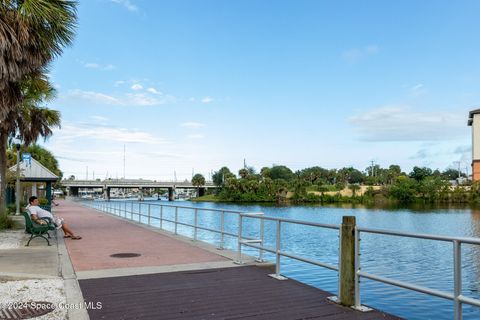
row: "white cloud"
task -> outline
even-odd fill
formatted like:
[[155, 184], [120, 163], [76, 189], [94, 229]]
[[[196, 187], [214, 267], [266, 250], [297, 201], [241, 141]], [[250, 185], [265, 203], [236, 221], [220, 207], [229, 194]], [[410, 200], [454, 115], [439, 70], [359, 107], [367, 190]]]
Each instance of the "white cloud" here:
[[77, 89], [68, 92], [66, 98], [71, 97], [76, 99], [85, 100], [93, 103], [100, 104], [105, 104], [119, 106], [150, 106], [167, 104], [176, 102], [176, 97], [169, 95], [163, 95], [152, 96], [148, 94], [144, 93], [128, 93], [124, 95], [120, 96], [114, 96], [96, 92], [90, 91], [85, 91]]
[[208, 97], [205, 97], [202, 99], [201, 100], [202, 103], [209, 103], [213, 101], [213, 98], [206, 96]]
[[100, 65], [95, 63], [86, 63], [83, 65], [87, 68], [91, 68], [95, 69], [100, 67]]
[[187, 138], [192, 139], [203, 139], [204, 137], [204, 135], [202, 134], [190, 134], [192, 135], [187, 135]]
[[106, 65], [102, 65], [97, 63], [93, 63], [88, 62], [84, 63], [83, 64], [85, 68], [101, 70], [107, 71], [112, 70], [116, 68], [114, 65], [110, 64]]
[[350, 63], [355, 63], [368, 57], [377, 54], [380, 50], [379, 46], [375, 45], [370, 45], [360, 48], [355, 48], [344, 51], [341, 54], [342, 58], [346, 61]]
[[139, 91], [137, 90], [142, 90], [143, 88], [143, 86], [139, 84], [135, 84], [131, 86], [131, 89], [134, 90]]
[[130, 2], [129, 0], [111, 0], [111, 2], [121, 5], [128, 9], [130, 11], [135, 12], [133, 11], [138, 11], [138, 7]]
[[457, 113], [437, 112], [417, 112], [406, 106], [387, 106], [371, 110], [360, 115], [349, 118], [350, 124], [359, 132], [362, 140], [375, 141], [424, 141], [447, 140], [455, 139], [464, 136], [466, 131], [465, 115]]
[[154, 94], [160, 95], [163, 94], [155, 89], [156, 88], [151, 87], [147, 89], [147, 91]]
[[164, 104], [166, 103], [164, 100], [155, 98], [156, 97], [151, 97], [145, 94], [137, 93], [139, 94], [127, 94], [127, 98], [124, 105], [143, 106], [151, 106]]
[[56, 136], [59, 141], [67, 141], [74, 142], [79, 139], [100, 140], [134, 143], [159, 144], [166, 143], [166, 140], [154, 136], [147, 132], [137, 130], [118, 127], [114, 127], [98, 124], [68, 123], [63, 125], [61, 129], [56, 129], [60, 132]]
[[114, 97], [101, 93], [90, 91], [84, 91], [77, 89], [73, 90], [68, 91], [68, 96], [69, 96], [80, 99], [87, 100], [92, 102], [109, 104], [110, 105], [121, 105], [121, 101], [118, 99]]
[[195, 129], [200, 128], [205, 126], [206, 125], [202, 123], [192, 122], [184, 122], [186, 123], [182, 123], [181, 126], [184, 127], [191, 129]]
[[94, 115], [90, 116], [91, 119], [95, 121], [104, 122], [109, 120], [108, 118], [101, 116]]

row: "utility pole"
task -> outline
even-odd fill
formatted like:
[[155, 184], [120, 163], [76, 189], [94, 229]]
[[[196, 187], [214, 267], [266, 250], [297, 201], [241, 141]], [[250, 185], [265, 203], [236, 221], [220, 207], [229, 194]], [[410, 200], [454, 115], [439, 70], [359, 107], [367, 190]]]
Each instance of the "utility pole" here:
[[244, 157], [244, 169], [246, 169], [246, 159]]
[[20, 196], [21, 191], [20, 184], [20, 150], [21, 146], [20, 144], [16, 144], [17, 155], [16, 164], [17, 162], [16, 173], [16, 194], [15, 198], [16, 202], [16, 211], [15, 215], [20, 215], [20, 200], [21, 194]]
[[373, 178], [374, 174], [374, 160], [371, 160], [371, 175]]

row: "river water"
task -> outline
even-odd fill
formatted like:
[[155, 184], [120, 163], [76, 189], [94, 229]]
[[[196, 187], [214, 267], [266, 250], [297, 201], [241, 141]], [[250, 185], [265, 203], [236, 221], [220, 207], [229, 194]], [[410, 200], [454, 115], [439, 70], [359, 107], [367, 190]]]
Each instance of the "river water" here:
[[[279, 206], [252, 204], [244, 205], [221, 203], [204, 203], [153, 201], [126, 203], [119, 201], [110, 202], [123, 210], [127, 204], [127, 211], [147, 213], [149, 203], [151, 217], [160, 217], [160, 206], [152, 204], [161, 204], [165, 206], [162, 214], [165, 219], [175, 220], [175, 209], [167, 206], [179, 205], [187, 207], [234, 210], [246, 212], [262, 212], [268, 216], [339, 225], [345, 215], [355, 216], [358, 226], [362, 227], [460, 237], [473, 237], [480, 238], [480, 210], [468, 208], [409, 208], [383, 209], [346, 206], [342, 207], [326, 206]], [[361, 238], [361, 259], [362, 271], [435, 289], [453, 293], [453, 247], [451, 243], [437, 241], [371, 234], [363, 234]], [[451, 301], [365, 279], [361, 280], [361, 299], [364, 304], [407, 319], [453, 319], [453, 302]], [[282, 224], [281, 245], [282, 251], [334, 265], [338, 265], [338, 231], [293, 224]], [[286, 276], [333, 293], [337, 294], [338, 279], [337, 272], [305, 263], [282, 257], [281, 264], [281, 274]], [[468, 297], [480, 299], [480, 246], [462, 244], [462, 294]], [[198, 215], [198, 225], [212, 229], [220, 230], [220, 216], [218, 212], [201, 210]], [[244, 236], [259, 237], [259, 220], [247, 219], [243, 223]], [[275, 248], [275, 223], [266, 221], [265, 226], [265, 245]], [[238, 229], [238, 215], [231, 213], [225, 213], [225, 229], [236, 234]], [[179, 222], [194, 224], [194, 209], [178, 209]], [[480, 319], [480, 308], [463, 305], [463, 319]], [[220, 243], [220, 235], [206, 231], [198, 231], [198, 239], [216, 244]], [[236, 250], [236, 238], [226, 236], [225, 247]], [[192, 227], [178, 226], [178, 233], [189, 236], [193, 235]], [[244, 247], [244, 253], [258, 256], [258, 250]], [[173, 223], [164, 222], [162, 226], [165, 230], [174, 231]], [[151, 219], [151, 225], [160, 227], [159, 220]], [[274, 256], [266, 253], [265, 258], [274, 262]], [[142, 222], [148, 223], [148, 218], [141, 218]], [[133, 218], [137, 220], [139, 216], [134, 214]], [[99, 201], [89, 203], [99, 205]]]

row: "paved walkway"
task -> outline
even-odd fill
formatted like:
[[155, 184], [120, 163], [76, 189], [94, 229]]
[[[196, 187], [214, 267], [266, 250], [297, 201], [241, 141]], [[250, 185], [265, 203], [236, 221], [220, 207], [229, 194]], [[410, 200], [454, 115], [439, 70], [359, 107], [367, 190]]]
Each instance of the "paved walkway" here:
[[[136, 224], [105, 214], [69, 201], [64, 201], [55, 210], [58, 216], [63, 217], [77, 235], [83, 236], [81, 240], [65, 239], [72, 263], [76, 272], [113, 269], [153, 267], [218, 262], [232, 262], [217, 254], [181, 241], [176, 240], [170, 237]], [[115, 258], [110, 255], [118, 253], [138, 253], [140, 257], [128, 258]]]

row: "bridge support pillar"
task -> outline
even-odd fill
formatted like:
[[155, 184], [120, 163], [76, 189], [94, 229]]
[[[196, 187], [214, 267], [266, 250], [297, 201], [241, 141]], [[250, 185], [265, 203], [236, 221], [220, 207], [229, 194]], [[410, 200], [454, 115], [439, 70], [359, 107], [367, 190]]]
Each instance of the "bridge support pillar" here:
[[175, 188], [173, 187], [169, 187], [168, 190], [168, 200], [170, 201], [174, 201], [175, 199]]
[[144, 197], [143, 188], [139, 188], [139, 199], [137, 200], [141, 201], [144, 201]]
[[104, 193], [104, 199], [107, 199], [105, 200], [110, 201], [110, 188], [108, 187], [104, 187], [103, 191]]
[[79, 187], [71, 187], [69, 188], [71, 193], [70, 195], [76, 197], [78, 197], [79, 193]]

